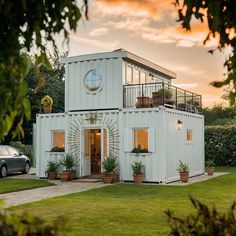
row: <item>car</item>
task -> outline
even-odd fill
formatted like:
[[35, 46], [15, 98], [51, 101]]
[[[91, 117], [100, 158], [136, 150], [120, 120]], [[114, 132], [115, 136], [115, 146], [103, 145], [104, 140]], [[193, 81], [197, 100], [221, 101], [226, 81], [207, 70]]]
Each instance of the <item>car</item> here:
[[15, 148], [7, 145], [0, 145], [0, 177], [4, 178], [6, 177], [8, 173], [23, 172], [21, 173], [27, 174], [30, 172], [31, 164], [29, 158]]

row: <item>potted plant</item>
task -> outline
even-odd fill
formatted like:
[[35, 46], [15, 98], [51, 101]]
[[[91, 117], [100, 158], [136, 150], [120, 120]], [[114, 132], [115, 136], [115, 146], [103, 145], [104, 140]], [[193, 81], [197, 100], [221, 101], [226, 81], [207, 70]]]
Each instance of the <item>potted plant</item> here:
[[46, 113], [51, 113], [52, 108], [53, 100], [49, 95], [44, 96], [41, 100], [41, 104], [43, 108], [45, 114]]
[[131, 165], [133, 172], [134, 179], [134, 183], [138, 183], [136, 184], [142, 183], [144, 179], [144, 175], [143, 171], [145, 166], [143, 165], [141, 161], [139, 162], [135, 161], [134, 164]]
[[179, 172], [180, 176], [180, 180], [183, 182], [188, 182], [189, 176], [189, 169], [190, 169], [188, 164], [187, 163], [183, 163], [180, 159], [179, 168], [177, 169]]
[[114, 179], [114, 172], [117, 166], [117, 162], [115, 158], [110, 156], [102, 162], [102, 166], [104, 170], [103, 175], [103, 182], [106, 183], [112, 183]]
[[74, 179], [75, 175], [75, 171], [76, 170], [72, 169], [78, 165], [78, 158], [73, 155], [69, 153], [66, 153], [63, 157], [59, 162], [65, 169], [66, 170], [59, 173], [62, 182], [63, 181], [68, 181]]
[[213, 160], [207, 160], [205, 163], [205, 165], [207, 169], [207, 174], [209, 175], [213, 175], [214, 172], [214, 168], [215, 164]]
[[55, 180], [57, 178], [57, 174], [60, 164], [56, 161], [48, 161], [47, 165], [47, 169], [46, 170], [47, 176], [49, 180]]
[[137, 108], [146, 108], [151, 107], [151, 101], [149, 97], [145, 96], [139, 96], [141, 97], [137, 97], [136, 109]]
[[162, 88], [163, 89], [159, 89], [159, 90], [152, 93], [152, 98], [154, 107], [155, 106], [164, 105], [166, 103], [170, 103], [172, 95], [172, 93], [170, 89]]

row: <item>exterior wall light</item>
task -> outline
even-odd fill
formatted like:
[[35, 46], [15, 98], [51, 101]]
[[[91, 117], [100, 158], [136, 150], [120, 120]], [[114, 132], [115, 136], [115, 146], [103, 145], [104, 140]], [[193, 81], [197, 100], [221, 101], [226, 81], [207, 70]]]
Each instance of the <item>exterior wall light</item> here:
[[181, 120], [178, 120], [177, 123], [177, 127], [179, 131], [181, 129], [183, 124]]

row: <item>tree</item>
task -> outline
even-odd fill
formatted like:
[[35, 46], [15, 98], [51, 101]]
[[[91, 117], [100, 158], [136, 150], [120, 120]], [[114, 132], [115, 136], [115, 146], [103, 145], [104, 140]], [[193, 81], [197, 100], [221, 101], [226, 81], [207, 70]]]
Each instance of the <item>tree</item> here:
[[41, 113], [41, 107], [40, 103], [42, 98], [46, 95], [49, 95], [53, 100], [53, 112], [57, 113], [60, 112], [64, 112], [64, 98], [65, 94], [64, 87], [64, 72], [65, 74], [64, 66], [58, 63], [54, 64], [52, 70], [41, 64], [40, 71], [44, 74], [45, 80], [45, 84], [36, 94], [33, 89], [37, 86], [38, 80], [37, 72], [35, 70], [35, 66], [32, 66], [29, 72], [24, 80], [27, 84], [29, 89], [28, 94], [28, 98], [31, 104], [31, 120], [24, 119], [23, 127], [25, 135], [23, 139], [24, 143], [32, 144], [32, 132], [33, 125], [36, 121], [36, 114]]
[[211, 38], [219, 37], [219, 42], [217, 48], [209, 51], [211, 54], [218, 48], [220, 50], [230, 47], [231, 49], [231, 53], [223, 65], [227, 68], [227, 77], [224, 81], [218, 82], [212, 82], [211, 84], [216, 87], [221, 87], [226, 85], [230, 85], [230, 90], [228, 96], [231, 104], [236, 104], [236, 16], [236, 1], [234, 0], [175, 0], [175, 3], [178, 9], [179, 16], [179, 20], [184, 28], [191, 31], [191, 25], [190, 25], [194, 18], [199, 20], [202, 22], [207, 21], [209, 32], [207, 37], [204, 42], [205, 43]]
[[[43, 62], [48, 66], [50, 65], [48, 58], [48, 45], [52, 44], [53, 52], [57, 55], [57, 50], [55, 42], [54, 35], [63, 32], [65, 41], [68, 42], [70, 30], [76, 31], [78, 21], [81, 17], [81, 13], [76, 0], [67, 1], [65, 0], [13, 0], [11, 1], [0, 1], [0, 17], [1, 21], [0, 28], [0, 97], [1, 104], [0, 109], [0, 142], [11, 130], [12, 136], [23, 135], [23, 131], [22, 126], [24, 117], [29, 119], [31, 112], [29, 99], [27, 98], [28, 88], [26, 82], [23, 81], [31, 66], [29, 57], [23, 52], [29, 52], [32, 47], [37, 53], [34, 54], [36, 63], [38, 65]], [[85, 9], [85, 15], [87, 18], [87, 11], [88, 5], [87, 0], [83, 0]], [[37, 89], [43, 82], [43, 77], [38, 69], [38, 75], [40, 75], [39, 83]], [[11, 128], [15, 125], [14, 129]]]

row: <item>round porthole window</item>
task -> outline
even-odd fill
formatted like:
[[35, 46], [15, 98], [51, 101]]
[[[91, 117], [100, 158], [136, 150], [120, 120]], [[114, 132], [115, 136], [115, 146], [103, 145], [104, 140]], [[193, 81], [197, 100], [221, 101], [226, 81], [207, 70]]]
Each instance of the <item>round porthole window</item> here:
[[96, 69], [91, 69], [93, 70], [88, 71], [85, 76], [84, 79], [84, 85], [86, 89], [89, 93], [95, 93], [102, 89], [103, 84], [103, 80], [102, 75], [100, 71]]

